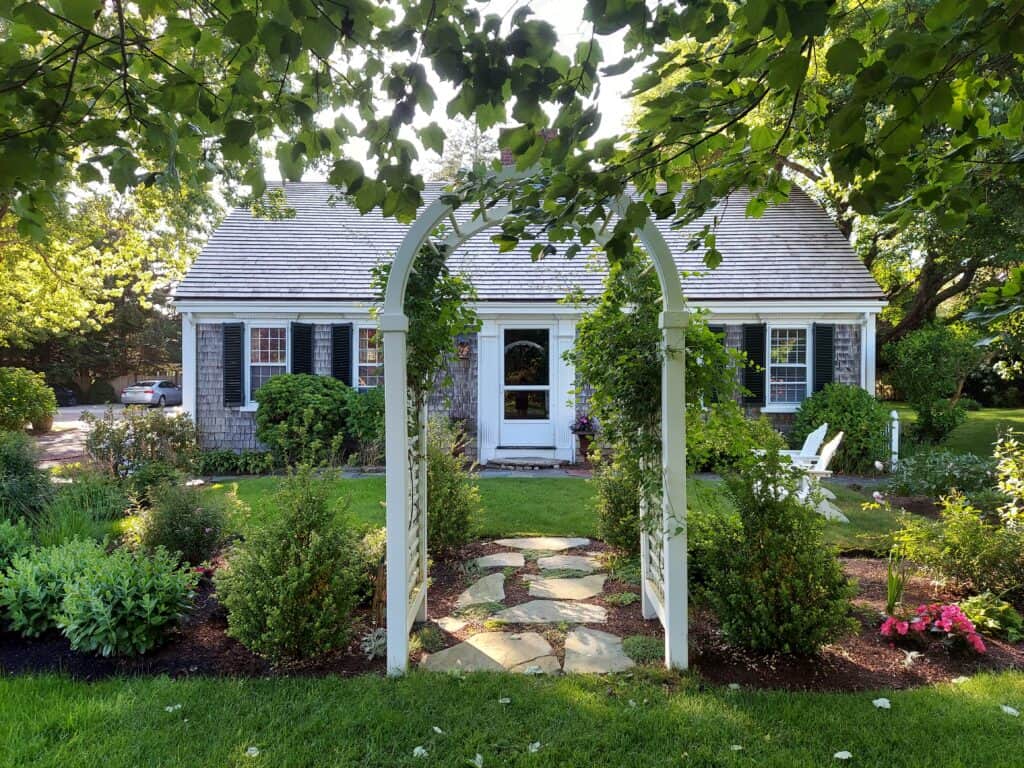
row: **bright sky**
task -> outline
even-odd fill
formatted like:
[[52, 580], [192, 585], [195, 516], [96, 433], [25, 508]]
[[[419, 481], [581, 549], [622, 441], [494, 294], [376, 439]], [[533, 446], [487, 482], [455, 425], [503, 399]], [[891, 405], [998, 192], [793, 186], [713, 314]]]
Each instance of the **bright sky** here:
[[[590, 38], [590, 24], [583, 19], [584, 0], [490, 0], [482, 9], [482, 14], [497, 14], [508, 20], [516, 8], [528, 4], [534, 12], [534, 18], [546, 20], [555, 27], [559, 40], [559, 49], [570, 56], [574, 53], [576, 45]], [[613, 135], [621, 130], [630, 113], [630, 104], [624, 96], [629, 89], [633, 74], [628, 73], [612, 78], [602, 78], [598, 104], [601, 115], [601, 125], [597, 137]], [[437, 96], [434, 115], [417, 118], [416, 126], [424, 125], [434, 120], [444, 127], [449, 123], [446, 113], [447, 104], [456, 94], [449, 84], [435, 79], [433, 83]], [[623, 55], [623, 34], [597, 38], [604, 56], [604, 65], [617, 62]], [[280, 176], [271, 143], [267, 148], [266, 170], [268, 179], [279, 180]], [[360, 140], [354, 140], [348, 148], [351, 158], [366, 161], [367, 146]], [[422, 152], [418, 170], [424, 171], [436, 157], [431, 153]], [[323, 180], [323, 175], [307, 172], [304, 178], [308, 180]], [[323, 116], [328, 123], [333, 122], [333, 116]]]

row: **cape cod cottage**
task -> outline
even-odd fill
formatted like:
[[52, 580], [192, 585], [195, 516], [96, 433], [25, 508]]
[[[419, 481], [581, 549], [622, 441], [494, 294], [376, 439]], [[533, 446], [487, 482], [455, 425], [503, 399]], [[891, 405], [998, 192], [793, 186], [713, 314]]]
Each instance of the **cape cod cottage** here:
[[[408, 227], [376, 212], [363, 216], [324, 183], [300, 182], [283, 185], [294, 218], [259, 219], [243, 208], [232, 211], [213, 235], [175, 293], [182, 319], [184, 407], [196, 420], [204, 448], [256, 449], [254, 392], [271, 376], [289, 371], [332, 376], [361, 389], [383, 384], [383, 358], [371, 310], [375, 301], [371, 268], [391, 259]], [[708, 322], [723, 334], [727, 346], [744, 349], [755, 366], [744, 372], [748, 411], [766, 413], [782, 427], [807, 395], [831, 381], [875, 387], [875, 318], [886, 302], [882, 291], [825, 212], [796, 187], [789, 201], [754, 220], [745, 216], [748, 195], [736, 192], [707, 216], [718, 216], [717, 245], [724, 258], [718, 269], [705, 269], [699, 252], [687, 251], [688, 233], [704, 225], [703, 219], [683, 232], [658, 223], [684, 277], [684, 291], [691, 307], [708, 310]], [[599, 257], [531, 261], [528, 243], [504, 254], [486, 236], [469, 240], [448, 259], [453, 271], [467, 274], [476, 288], [481, 331], [459, 340], [451, 368], [451, 387], [436, 393], [430, 407], [464, 423], [480, 463], [527, 457], [574, 461], [577, 448], [570, 426], [586, 404], [576, 395], [575, 373], [562, 354], [573, 345], [580, 308], [562, 301], [570, 291], [600, 295], [604, 273]], [[428, 183], [423, 197], [428, 204], [442, 193], [442, 183]]]

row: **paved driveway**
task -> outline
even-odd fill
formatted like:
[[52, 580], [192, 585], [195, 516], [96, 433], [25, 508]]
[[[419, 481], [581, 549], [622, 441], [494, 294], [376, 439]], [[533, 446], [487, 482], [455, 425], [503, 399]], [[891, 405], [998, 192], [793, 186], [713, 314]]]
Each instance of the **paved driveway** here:
[[[83, 405], [58, 408], [52, 431], [35, 437], [42, 453], [41, 467], [47, 468], [63, 464], [78, 462], [85, 458], [84, 447], [87, 425], [81, 418], [87, 413], [99, 418], [110, 408], [117, 414], [123, 413], [124, 406], [117, 404], [112, 405]], [[183, 409], [179, 406], [164, 409], [168, 413], [179, 413]]]

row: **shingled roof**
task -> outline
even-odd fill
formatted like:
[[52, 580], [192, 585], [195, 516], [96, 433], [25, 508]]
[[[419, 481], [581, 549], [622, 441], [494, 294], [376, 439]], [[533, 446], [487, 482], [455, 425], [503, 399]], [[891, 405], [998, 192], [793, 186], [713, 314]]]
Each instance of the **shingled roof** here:
[[[372, 301], [371, 267], [391, 259], [408, 227], [374, 212], [364, 215], [343, 201], [329, 202], [336, 189], [326, 183], [302, 182], [284, 184], [288, 203], [296, 212], [294, 219], [256, 219], [248, 209], [234, 209], [214, 233], [176, 291], [177, 300]], [[683, 291], [692, 301], [735, 300], [765, 301], [803, 299], [884, 299], [882, 291], [824, 210], [796, 187], [787, 203], [767, 210], [759, 220], [744, 216], [750, 194], [738, 191], [685, 231], [672, 230], [667, 222], [658, 222], [682, 272], [699, 274], [685, 278]], [[468, 273], [482, 301], [551, 301], [563, 298], [569, 290], [580, 289], [590, 295], [600, 293], [605, 264], [599, 256], [551, 257], [533, 263], [527, 243], [501, 254], [485, 232], [467, 242], [449, 260], [454, 271]], [[700, 252], [686, 250], [690, 232], [703, 226], [714, 214], [719, 217], [716, 242], [724, 257], [719, 268], [706, 270]], [[428, 183], [423, 195], [427, 205], [442, 192], [442, 183]]]

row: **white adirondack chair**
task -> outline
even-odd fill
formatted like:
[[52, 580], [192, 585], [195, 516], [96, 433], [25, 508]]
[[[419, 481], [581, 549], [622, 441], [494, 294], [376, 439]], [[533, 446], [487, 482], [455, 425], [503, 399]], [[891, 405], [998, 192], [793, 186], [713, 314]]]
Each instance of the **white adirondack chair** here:
[[792, 463], [801, 466], [812, 466], [817, 462], [819, 452], [827, 434], [829, 424], [825, 422], [808, 434], [801, 448], [796, 450], [783, 450], [778, 453], [783, 456], [789, 457]]
[[828, 468], [844, 436], [844, 432], [839, 432], [834, 438], [824, 445], [814, 464], [803, 468], [804, 473], [796, 494], [801, 501], [813, 504], [815, 509], [826, 518], [843, 522], [848, 522], [847, 518], [828, 496], [834, 497], [831, 493], [825, 493], [827, 489], [819, 488], [819, 484], [822, 479], [829, 477], [833, 473]]

